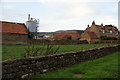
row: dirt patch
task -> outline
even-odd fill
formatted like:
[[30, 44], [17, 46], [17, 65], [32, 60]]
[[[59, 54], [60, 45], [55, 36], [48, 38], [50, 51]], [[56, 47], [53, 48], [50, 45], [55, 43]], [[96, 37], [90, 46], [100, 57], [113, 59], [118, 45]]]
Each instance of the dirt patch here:
[[85, 74], [81, 73], [75, 73], [74, 76], [79, 77], [83, 76]]

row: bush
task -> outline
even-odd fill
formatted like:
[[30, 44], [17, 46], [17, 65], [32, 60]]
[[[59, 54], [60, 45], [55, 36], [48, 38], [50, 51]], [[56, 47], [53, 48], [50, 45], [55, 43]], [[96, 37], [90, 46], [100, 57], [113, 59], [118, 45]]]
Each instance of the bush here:
[[71, 40], [73, 38], [71, 36], [67, 35], [63, 37], [63, 40]]
[[120, 38], [118, 38], [118, 42], [120, 45]]
[[117, 38], [115, 37], [113, 37], [101, 36], [101, 40], [117, 40]]
[[46, 55], [53, 54], [57, 53], [60, 47], [59, 46], [55, 47], [53, 46], [55, 45], [50, 45], [48, 43], [45, 49], [45, 52], [42, 54]]

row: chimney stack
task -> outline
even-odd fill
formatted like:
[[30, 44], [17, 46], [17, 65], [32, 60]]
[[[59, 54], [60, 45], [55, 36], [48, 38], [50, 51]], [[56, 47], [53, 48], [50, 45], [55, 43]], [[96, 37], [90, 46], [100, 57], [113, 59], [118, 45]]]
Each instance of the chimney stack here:
[[95, 21], [94, 22], [93, 20], [92, 25], [95, 25]]
[[103, 23], [101, 23], [101, 26], [103, 26]]
[[88, 23], [88, 27], [89, 29], [89, 25]]
[[28, 22], [30, 19], [30, 14], [28, 14]]

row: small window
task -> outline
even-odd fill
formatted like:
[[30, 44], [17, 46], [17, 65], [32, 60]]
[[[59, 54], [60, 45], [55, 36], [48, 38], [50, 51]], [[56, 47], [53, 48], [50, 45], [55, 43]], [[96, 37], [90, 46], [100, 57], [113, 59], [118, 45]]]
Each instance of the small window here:
[[105, 30], [101, 31], [104, 33], [105, 33]]
[[112, 31], [110, 31], [110, 34], [112, 34]]

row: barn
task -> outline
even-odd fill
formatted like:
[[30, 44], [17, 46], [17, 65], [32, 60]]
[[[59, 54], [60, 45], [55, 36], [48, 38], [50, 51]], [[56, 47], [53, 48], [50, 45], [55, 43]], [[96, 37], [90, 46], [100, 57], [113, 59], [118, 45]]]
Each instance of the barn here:
[[1, 29], [0, 32], [2, 35], [2, 40], [1, 44], [27, 44], [28, 38], [28, 32], [27, 28], [24, 23], [16, 23], [12, 22], [0, 21], [0, 25], [1, 23], [0, 28]]

